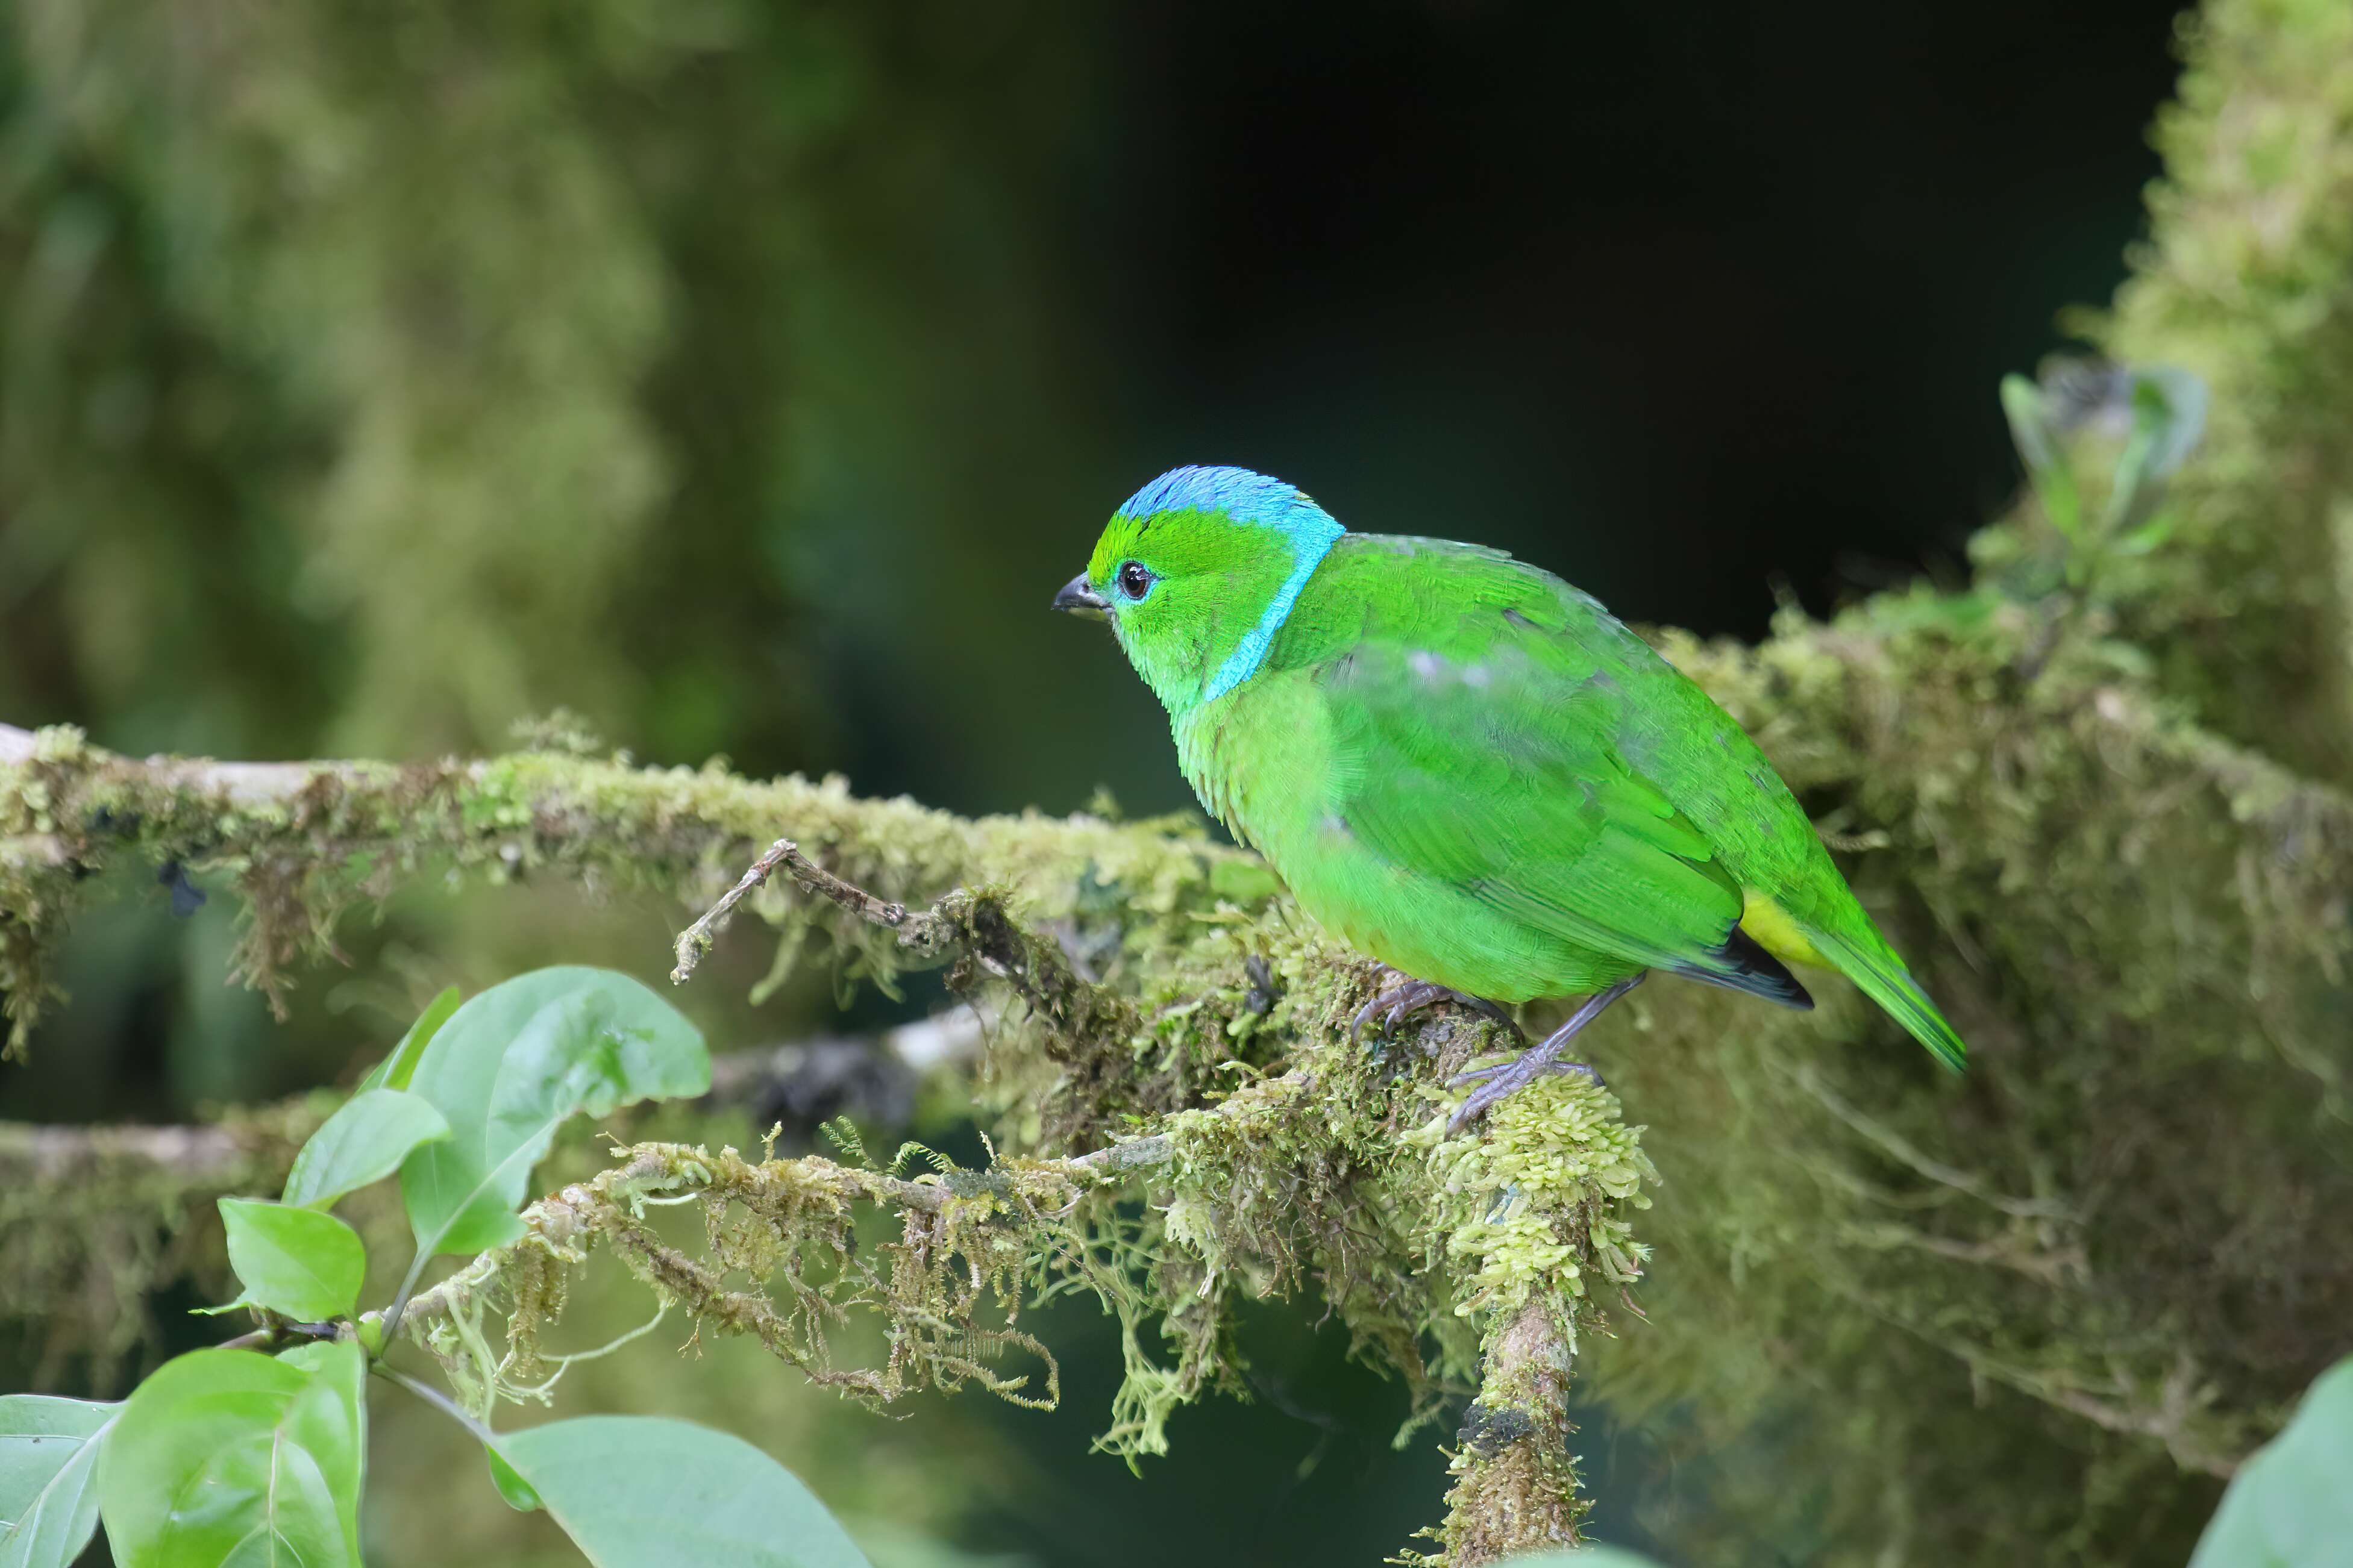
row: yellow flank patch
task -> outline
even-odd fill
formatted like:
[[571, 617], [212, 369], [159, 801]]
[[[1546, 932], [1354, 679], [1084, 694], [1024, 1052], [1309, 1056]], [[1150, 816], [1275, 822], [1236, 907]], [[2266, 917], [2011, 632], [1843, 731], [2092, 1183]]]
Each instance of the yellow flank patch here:
[[1757, 890], [1744, 889], [1744, 912], [1739, 923], [1744, 931], [1767, 951], [1786, 963], [1831, 967], [1828, 960], [1820, 952], [1788, 914], [1773, 900]]

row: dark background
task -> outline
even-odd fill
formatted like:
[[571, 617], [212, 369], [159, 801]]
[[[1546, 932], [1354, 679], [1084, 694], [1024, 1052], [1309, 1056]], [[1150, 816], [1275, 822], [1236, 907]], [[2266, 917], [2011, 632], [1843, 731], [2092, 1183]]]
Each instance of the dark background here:
[[[1777, 7], [1458, 4], [1341, 7], [1210, 5], [1124, 8], [1105, 37], [1098, 133], [1023, 179], [1060, 325], [1082, 321], [1089, 478], [1012, 479], [1041, 503], [1031, 511], [977, 497], [970, 515], [1006, 530], [1005, 602], [964, 611], [995, 634], [1084, 562], [1099, 516], [1149, 476], [1181, 462], [1238, 462], [1299, 482], [1355, 529], [1472, 538], [1569, 575], [1626, 616], [1748, 637], [1765, 630], [1778, 584], [1814, 613], [1922, 570], [1957, 574], [1966, 534], [2005, 503], [2017, 479], [1993, 385], [2060, 344], [2054, 313], [2113, 290], [2157, 165], [2144, 132], [2171, 83], [2173, 7], [2154, 4]], [[1021, 797], [1062, 804], [1098, 777], [1149, 810], [1184, 801], [1147, 699], [1067, 630], [1039, 698], [1083, 733], [1066, 746], [1035, 734]], [[855, 738], [854, 778], [974, 810], [1005, 806], [938, 765], [901, 685], [880, 693], [835, 671], [881, 722]], [[988, 365], [948, 370], [985, 390]]]
[[[1754, 637], [1783, 592], [1814, 613], [1919, 573], [1957, 577], [1966, 539], [2017, 484], [1994, 384], [2063, 343], [2053, 315], [2116, 287], [2157, 164], [2145, 132], [2173, 80], [2171, 5], [1992, 0], [1886, 6], [1426, 4], [716, 7], [670, 14], [617, 0], [600, 8], [338, 9], [290, 43], [205, 48], [126, 6], [64, 65], [26, 4], [0, 54], [8, 177], [0, 211], [0, 720], [81, 723], [103, 745], [255, 756], [496, 749], [510, 720], [565, 704], [643, 760], [824, 773], [963, 811], [1077, 808], [1102, 784], [1137, 813], [1187, 805], [1160, 711], [1098, 630], [1046, 611], [1117, 501], [1176, 463], [1238, 462], [1299, 482], [1350, 527], [1481, 540], [1567, 575], [1628, 617]], [[1386, 1447], [1403, 1403], [1295, 1306], [1261, 1314], [1252, 1403], [1187, 1411], [1141, 1483], [1083, 1449], [1108, 1404], [1116, 1340], [1083, 1310], [1053, 1313], [1071, 1395], [1056, 1416], [924, 1405], [889, 1437], [912, 1476], [986, 1450], [979, 1492], [903, 1510], [942, 1536], [1050, 1563], [1134, 1563], [1375, 1561], [1436, 1512], [1441, 1456]], [[173, 1118], [332, 1079], [392, 1037], [421, 994], [606, 943], [613, 962], [659, 968], [669, 913], [627, 908], [597, 928], [411, 904], [352, 940], [354, 971], [309, 986], [286, 1026], [219, 984], [229, 900], [176, 925], [150, 897], [85, 925], [68, 960], [77, 998], [0, 1083], [12, 1119]], [[773, 1401], [824, 1417], [732, 1415], [843, 1505], [892, 1512], [893, 1484], [862, 1458], [871, 1418], [787, 1393], [772, 1368]], [[590, 530], [561, 486], [576, 470], [596, 511], [611, 436], [557, 418], [601, 388], [662, 478]], [[419, 441], [353, 482], [342, 465], [379, 406], [531, 433], [538, 398], [560, 438]], [[528, 190], [559, 134], [607, 194], [570, 231], [527, 201], [463, 199], [512, 165]], [[1585, 1448], [1610, 1535], [1627, 1488], [1705, 1488], [1592, 1412]], [[206, 107], [258, 80], [316, 87], [315, 116], [269, 142]], [[341, 131], [395, 150], [334, 208], [287, 172]], [[822, 984], [712, 1028], [720, 1047], [831, 1026]], [[594, 304], [605, 269], [659, 285], [654, 326], [609, 331]], [[565, 344], [622, 342], [542, 377], [503, 353], [533, 322]], [[487, 495], [478, 521], [434, 533], [451, 475]], [[411, 356], [391, 368], [342, 352], [374, 323]], [[19, 1386], [27, 1352], [0, 1338], [0, 1385]], [[67, 110], [77, 71], [120, 90]], [[334, 574], [338, 549], [385, 565]]]

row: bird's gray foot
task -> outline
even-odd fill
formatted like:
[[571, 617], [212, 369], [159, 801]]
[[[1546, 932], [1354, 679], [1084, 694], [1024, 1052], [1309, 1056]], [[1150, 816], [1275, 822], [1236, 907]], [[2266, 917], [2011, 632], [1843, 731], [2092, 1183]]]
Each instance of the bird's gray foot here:
[[1479, 1085], [1450, 1119], [1447, 1132], [1454, 1134], [1499, 1103], [1541, 1078], [1556, 1073], [1586, 1075], [1601, 1087], [1601, 1076], [1589, 1065], [1562, 1059], [1570, 1042], [1602, 1012], [1641, 982], [1645, 974], [1638, 973], [1588, 999], [1564, 1024], [1543, 1041], [1510, 1061], [1468, 1071], [1450, 1080], [1449, 1088], [1473, 1082]]
[[1542, 1077], [1553, 1075], [1585, 1075], [1598, 1087], [1606, 1087], [1598, 1070], [1587, 1063], [1539, 1059], [1532, 1050], [1509, 1062], [1471, 1071], [1448, 1081], [1451, 1088], [1470, 1080], [1482, 1085], [1471, 1095], [1450, 1120], [1448, 1131], [1451, 1136], [1479, 1116]]
[[1499, 1005], [1430, 982], [1406, 977], [1400, 983], [1377, 994], [1356, 1013], [1352, 1026], [1352, 1038], [1359, 1043], [1377, 1016], [1380, 1034], [1390, 1033], [1406, 1016], [1444, 1001], [1457, 1004], [1500, 1022], [1516, 1037], [1524, 1039], [1515, 1023]]
[[[1608, 1087], [1598, 1068], [1588, 1063], [1556, 1059], [1537, 1064], [1518, 1087], [1545, 1075], [1570, 1076], [1580, 1075], [1588, 1078], [1599, 1088]], [[1446, 1080], [1446, 1088], [1458, 1088], [1467, 1084], [1485, 1082], [1526, 1065], [1529, 1059], [1525, 1055], [1507, 1060], [1469, 1069]]]

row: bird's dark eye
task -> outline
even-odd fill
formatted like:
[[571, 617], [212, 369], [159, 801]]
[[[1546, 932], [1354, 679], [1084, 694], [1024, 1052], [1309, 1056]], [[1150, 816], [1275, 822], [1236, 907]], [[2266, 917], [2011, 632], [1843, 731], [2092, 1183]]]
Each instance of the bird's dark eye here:
[[1129, 560], [1120, 566], [1117, 575], [1117, 584], [1124, 598], [1139, 601], [1145, 595], [1155, 580], [1155, 574], [1138, 562]]

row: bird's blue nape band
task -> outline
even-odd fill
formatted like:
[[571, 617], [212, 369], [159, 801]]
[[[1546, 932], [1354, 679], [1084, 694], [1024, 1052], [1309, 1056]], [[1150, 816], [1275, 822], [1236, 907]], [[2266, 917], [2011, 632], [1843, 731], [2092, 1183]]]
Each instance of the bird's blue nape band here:
[[1283, 624], [1308, 581], [1344, 531], [1326, 517], [1329, 531], [1302, 543], [1293, 569], [1261, 617], [1212, 677], [1202, 696], [1204, 702], [1219, 698], [1255, 674], [1265, 658], [1273, 638]]
[[1169, 511], [1223, 512], [1239, 523], [1270, 529], [1284, 535], [1293, 548], [1293, 566], [1262, 615], [1211, 677], [1199, 700], [1206, 702], [1224, 695], [1255, 673], [1311, 576], [1345, 530], [1296, 487], [1271, 477], [1232, 467], [1187, 467], [1171, 470], [1147, 484], [1118, 510], [1122, 518], [1141, 519]]

